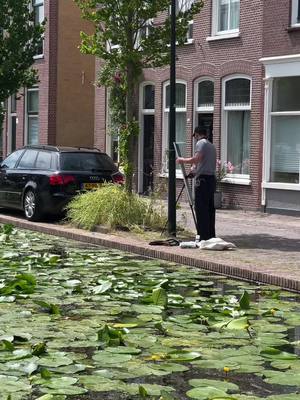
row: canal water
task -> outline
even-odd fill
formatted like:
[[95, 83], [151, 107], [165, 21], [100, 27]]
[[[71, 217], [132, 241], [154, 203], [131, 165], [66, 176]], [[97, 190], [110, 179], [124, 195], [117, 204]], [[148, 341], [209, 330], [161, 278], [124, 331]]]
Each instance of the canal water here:
[[23, 399], [60, 400], [64, 399], [85, 400], [174, 399], [289, 400], [300, 399], [300, 314], [299, 295], [285, 291], [273, 286], [255, 285], [208, 273], [195, 268], [149, 259], [126, 253], [7, 227], [1, 227], [0, 239], [0, 398], [15, 400]]

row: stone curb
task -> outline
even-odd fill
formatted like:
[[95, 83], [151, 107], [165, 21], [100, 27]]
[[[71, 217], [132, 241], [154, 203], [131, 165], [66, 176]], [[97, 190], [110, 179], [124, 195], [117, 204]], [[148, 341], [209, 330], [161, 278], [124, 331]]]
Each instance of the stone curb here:
[[229, 265], [214, 262], [201, 259], [201, 258], [184, 254], [180, 254], [174, 251], [174, 247], [162, 248], [158, 246], [153, 247], [145, 243], [130, 238], [118, 237], [116, 241], [116, 236], [95, 232], [91, 232], [80, 229], [72, 228], [66, 226], [32, 222], [14, 217], [2, 215], [0, 215], [0, 224], [11, 223], [17, 227], [25, 229], [62, 237], [83, 242], [120, 250], [133, 253], [147, 257], [154, 258], [200, 268], [214, 273], [244, 280], [256, 283], [268, 284], [278, 286], [291, 291], [300, 292], [300, 281], [271, 273], [266, 273], [248, 268]]

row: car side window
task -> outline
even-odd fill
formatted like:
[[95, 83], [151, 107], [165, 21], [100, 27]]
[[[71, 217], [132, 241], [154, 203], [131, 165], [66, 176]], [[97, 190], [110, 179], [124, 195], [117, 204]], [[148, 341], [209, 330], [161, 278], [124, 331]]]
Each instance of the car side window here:
[[45, 170], [50, 170], [51, 168], [51, 164], [52, 154], [49, 152], [44, 151], [40, 151], [37, 156], [35, 168]]
[[21, 155], [24, 150], [17, 150], [8, 156], [1, 164], [1, 168], [8, 169], [14, 168], [17, 162]]
[[18, 164], [17, 168], [20, 169], [31, 169], [35, 167], [35, 162], [37, 157], [38, 151], [36, 150], [29, 149], [27, 150], [26, 150]]

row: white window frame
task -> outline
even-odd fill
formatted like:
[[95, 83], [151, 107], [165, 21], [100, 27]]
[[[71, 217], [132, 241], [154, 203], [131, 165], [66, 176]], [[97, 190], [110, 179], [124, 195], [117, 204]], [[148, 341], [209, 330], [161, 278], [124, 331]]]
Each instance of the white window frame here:
[[8, 121], [7, 128], [8, 132], [7, 143], [7, 154], [9, 154], [13, 151], [12, 148], [12, 118], [15, 117], [16, 117], [16, 125], [18, 124], [17, 111], [17, 99], [15, 100], [16, 102], [16, 111], [12, 110], [12, 99], [18, 95], [16, 94], [14, 94], [10, 96], [7, 103], [7, 111]]
[[[227, 160], [227, 143], [228, 135], [227, 137], [228, 115], [228, 111], [251, 111], [252, 101], [252, 80], [250, 76], [241, 74], [236, 74], [225, 77], [222, 83], [222, 105], [221, 128], [221, 159], [222, 163], [231, 160]], [[234, 79], [246, 79], [250, 81], [250, 104], [241, 106], [225, 106], [226, 94], [226, 83]], [[244, 185], [251, 185], [250, 174], [237, 174], [233, 172], [226, 175], [222, 182], [227, 183], [237, 184]], [[250, 158], [251, 153], [248, 157]]]
[[210, 77], [205, 76], [197, 79], [194, 84], [194, 107], [196, 114], [201, 113], [214, 113], [214, 104], [211, 106], [203, 107], [199, 107], [198, 105], [199, 85], [201, 83], [206, 81], [210, 81], [211, 82], [215, 85], [215, 84], [214, 80]]
[[[184, 12], [188, 10], [195, 1], [196, 0], [176, 0], [176, 11], [182, 11]], [[190, 35], [190, 26], [191, 28], [191, 25], [193, 30], [194, 20], [190, 20], [188, 23], [188, 30], [187, 32], [185, 44], [190, 44], [194, 43], [194, 40], [193, 35]], [[169, 14], [171, 14], [171, 5], [169, 8]]]
[[[35, 8], [42, 7], [42, 13], [43, 19], [39, 22], [42, 23], [45, 19], [45, 0], [32, 0], [31, 5], [32, 11], [35, 12]], [[42, 40], [42, 52], [37, 54], [32, 58], [36, 59], [43, 58], [44, 56], [44, 35], [41, 40]]]
[[[296, 191], [300, 191], [300, 184], [283, 183], [275, 182], [270, 182], [271, 149], [271, 123], [272, 101], [273, 78], [299, 76], [300, 74], [300, 54], [293, 54], [295, 55], [261, 58], [260, 61], [265, 65], [265, 95], [264, 118], [264, 141], [263, 164], [262, 198], [262, 205], [265, 205], [266, 197], [266, 189], [276, 189]], [[293, 112], [289, 112], [290, 115], [300, 115]]]
[[[25, 104], [25, 116], [26, 114], [25, 123], [25, 143], [28, 144], [29, 134], [29, 123], [28, 123], [30, 118], [38, 118], [39, 123], [40, 123], [39, 112], [40, 107], [38, 108], [38, 112], [33, 114], [34, 113], [28, 113], [28, 93], [31, 92], [40, 92], [38, 86], [34, 86], [36, 87], [28, 88], [26, 89]], [[38, 143], [39, 141], [39, 131], [38, 133]], [[40, 126], [39, 129], [40, 131]]]
[[[139, 118], [140, 134], [138, 140], [138, 192], [142, 194], [143, 184], [143, 171], [144, 149], [144, 115], [155, 115], [155, 109], [145, 109], [143, 106], [144, 95], [144, 91], [145, 87], [149, 85], [154, 86], [154, 89], [156, 89], [155, 83], [151, 81], [145, 81], [140, 84], [139, 93]], [[155, 103], [154, 106], [155, 108]]]
[[215, 107], [214, 106], [202, 107], [198, 107], [199, 84], [202, 82], [208, 81], [212, 82], [215, 87], [215, 82], [211, 77], [205, 76], [199, 78], [195, 80], [194, 85], [194, 129], [198, 124], [198, 114], [205, 114], [210, 113], [214, 114]]
[[[169, 145], [166, 135], [167, 129], [169, 129], [169, 107], [166, 107], [166, 89], [170, 84], [169, 80], [163, 83], [163, 101], [162, 106], [163, 110], [162, 121], [163, 121], [162, 128], [162, 165], [161, 172], [160, 176], [168, 177], [168, 168], [166, 156], [166, 152], [168, 151]], [[187, 83], [185, 80], [177, 79], [175, 83], [184, 84], [185, 86], [185, 107], [176, 107], [176, 113], [183, 112], [187, 114]], [[181, 169], [176, 169], [176, 178], [184, 179], [183, 177]], [[165, 118], [166, 114], [168, 114], [168, 118]]]
[[292, 6], [291, 15], [291, 26], [294, 27], [300, 27], [300, 1], [298, 0], [291, 0], [291, 8]]
[[[212, 36], [207, 38], [207, 41], [222, 39], [237, 37], [239, 36], [240, 29], [239, 28], [226, 30], [222, 31], [219, 30], [219, 4], [220, 0], [213, 0], [212, 9]], [[240, 23], [239, 21], [239, 25], [240, 27]]]
[[141, 34], [142, 29], [145, 29], [145, 37], [148, 38], [150, 33], [150, 29], [154, 26], [154, 19], [152, 18], [147, 20], [146, 20], [144, 25], [143, 28], [139, 29], [139, 30], [137, 33], [135, 41], [135, 48], [140, 50]]

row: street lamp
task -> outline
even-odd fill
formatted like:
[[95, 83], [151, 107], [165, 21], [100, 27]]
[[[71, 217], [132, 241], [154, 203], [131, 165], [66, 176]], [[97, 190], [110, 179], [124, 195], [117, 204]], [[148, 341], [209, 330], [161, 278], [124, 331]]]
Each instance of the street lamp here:
[[168, 170], [169, 174], [168, 185], [168, 231], [169, 235], [176, 236], [176, 171], [174, 142], [176, 141], [176, 0], [171, 0], [171, 35], [170, 46], [171, 50], [170, 71], [170, 94], [169, 117], [169, 138], [168, 161]]

